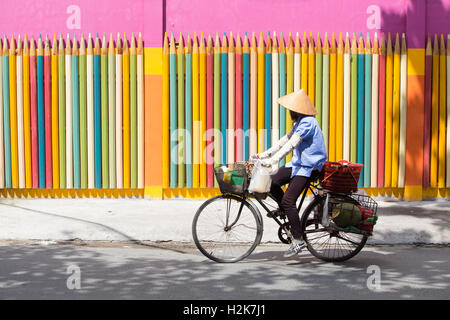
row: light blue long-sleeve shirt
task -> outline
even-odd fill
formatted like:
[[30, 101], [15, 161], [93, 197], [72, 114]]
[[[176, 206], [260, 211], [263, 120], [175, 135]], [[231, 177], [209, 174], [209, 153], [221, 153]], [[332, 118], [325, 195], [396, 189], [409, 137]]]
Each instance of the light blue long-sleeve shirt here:
[[290, 162], [285, 165], [285, 167], [292, 167], [291, 177], [298, 175], [308, 177], [310, 177], [313, 170], [316, 169], [320, 171], [327, 158], [327, 153], [322, 132], [316, 119], [312, 116], [302, 116], [293, 124], [292, 132], [298, 134], [302, 140], [295, 148], [293, 151], [293, 156]]

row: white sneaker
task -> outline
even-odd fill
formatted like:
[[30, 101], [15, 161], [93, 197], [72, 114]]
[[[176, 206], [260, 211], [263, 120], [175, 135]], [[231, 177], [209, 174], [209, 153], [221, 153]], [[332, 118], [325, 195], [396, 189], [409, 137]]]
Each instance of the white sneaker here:
[[283, 256], [286, 258], [288, 258], [296, 255], [301, 252], [301, 251], [305, 246], [305, 242], [304, 244], [303, 240], [297, 240], [299, 241], [294, 241], [291, 245], [289, 249], [285, 252]]

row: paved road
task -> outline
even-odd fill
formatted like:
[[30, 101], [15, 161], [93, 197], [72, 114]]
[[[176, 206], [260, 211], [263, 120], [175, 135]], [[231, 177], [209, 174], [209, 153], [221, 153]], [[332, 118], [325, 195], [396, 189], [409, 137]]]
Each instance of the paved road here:
[[[246, 260], [233, 264], [219, 264], [211, 262], [199, 254], [189, 245], [146, 244], [136, 245], [123, 243], [105, 246], [86, 244], [54, 244], [4, 243], [0, 244], [0, 299], [132, 299], [325, 299], [450, 299], [450, 247], [387, 246], [377, 247], [366, 247], [358, 256], [342, 264], [323, 263], [306, 253], [291, 259], [284, 260], [281, 253], [286, 247], [279, 245], [262, 245]], [[367, 288], [367, 281], [374, 273], [367, 273], [368, 267], [374, 265], [380, 267], [381, 287], [377, 292]], [[70, 290], [67, 285], [69, 275], [69, 284], [76, 285], [77, 266], [79, 267], [81, 288]], [[69, 267], [71, 274], [67, 273]]]

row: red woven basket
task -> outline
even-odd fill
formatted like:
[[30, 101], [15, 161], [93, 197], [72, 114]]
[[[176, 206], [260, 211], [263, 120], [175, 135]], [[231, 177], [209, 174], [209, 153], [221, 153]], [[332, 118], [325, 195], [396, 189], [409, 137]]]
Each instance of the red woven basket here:
[[363, 165], [356, 163], [351, 163], [345, 160], [341, 160], [334, 162], [326, 161], [321, 172], [320, 178], [320, 185], [325, 189], [336, 192], [354, 192], [358, 190], [357, 186], [359, 178]]

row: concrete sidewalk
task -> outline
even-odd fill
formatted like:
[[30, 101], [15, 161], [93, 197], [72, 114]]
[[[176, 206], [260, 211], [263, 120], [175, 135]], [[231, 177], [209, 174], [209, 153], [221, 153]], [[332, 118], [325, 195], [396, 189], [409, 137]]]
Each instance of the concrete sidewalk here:
[[[132, 240], [149, 241], [192, 241], [191, 227], [194, 214], [204, 200], [179, 199], [167, 200], [127, 199], [107, 199], [90, 198], [86, 199], [0, 199], [0, 239], [25, 240], [69, 240], [76, 239], [87, 240], [126, 241]], [[379, 205], [379, 219], [375, 229], [374, 236], [369, 239], [370, 244], [410, 244], [414, 243], [433, 244], [450, 244], [450, 201], [425, 201], [419, 202], [383, 201], [376, 199]], [[262, 212], [264, 221], [264, 229], [263, 242], [279, 242], [277, 235], [278, 226]]]

